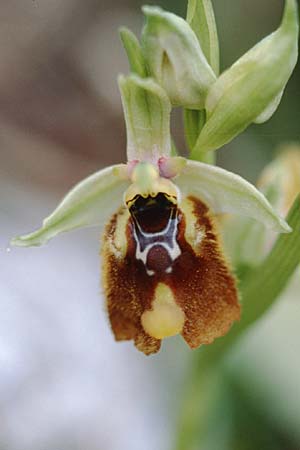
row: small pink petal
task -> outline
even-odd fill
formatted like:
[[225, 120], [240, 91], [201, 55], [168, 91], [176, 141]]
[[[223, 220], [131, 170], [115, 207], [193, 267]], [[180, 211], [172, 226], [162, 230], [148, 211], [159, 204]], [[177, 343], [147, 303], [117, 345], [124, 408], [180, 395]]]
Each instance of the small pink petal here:
[[183, 168], [186, 164], [186, 159], [182, 157], [172, 157], [168, 158], [164, 157], [161, 157], [158, 161], [158, 165], [160, 173], [161, 176], [165, 178], [173, 178], [180, 173]]

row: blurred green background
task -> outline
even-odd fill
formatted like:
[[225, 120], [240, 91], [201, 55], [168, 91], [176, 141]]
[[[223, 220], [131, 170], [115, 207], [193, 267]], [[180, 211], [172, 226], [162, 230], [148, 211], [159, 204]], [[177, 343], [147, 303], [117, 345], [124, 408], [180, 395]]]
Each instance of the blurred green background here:
[[[0, 326], [0, 450], [167, 450], [175, 447], [181, 403], [193, 354], [179, 338], [167, 340], [158, 356], [146, 358], [135, 351], [131, 343], [115, 344], [106, 319], [99, 284], [99, 230], [85, 230], [63, 236], [42, 249], [7, 249], [10, 237], [34, 229], [53, 208], [68, 188], [88, 174], [106, 165], [125, 160], [126, 139], [120, 99], [116, 80], [118, 73], [128, 71], [126, 58], [116, 31], [123, 24], [139, 33], [143, 22], [140, 8], [143, 2], [131, 0], [21, 0], [0, 0], [0, 215], [1, 219]], [[300, 277], [299, 270], [275, 307], [248, 333], [230, 355], [217, 385], [217, 403], [204, 444], [195, 443], [195, 450], [300, 450], [300, 306], [299, 299]], [[280, 145], [300, 141], [300, 67], [298, 63], [276, 114], [265, 125], [255, 125], [218, 152], [218, 163], [254, 182], [262, 169], [276, 154]], [[222, 71], [259, 40], [278, 27], [283, 7], [283, 0], [214, 0], [220, 42]], [[184, 140], [180, 114], [175, 110], [172, 127], [174, 137], [179, 147], [183, 148]], [[185, 15], [186, 1], [152, 2], [179, 14]], [[204, 385], [203, 408], [206, 413]]]

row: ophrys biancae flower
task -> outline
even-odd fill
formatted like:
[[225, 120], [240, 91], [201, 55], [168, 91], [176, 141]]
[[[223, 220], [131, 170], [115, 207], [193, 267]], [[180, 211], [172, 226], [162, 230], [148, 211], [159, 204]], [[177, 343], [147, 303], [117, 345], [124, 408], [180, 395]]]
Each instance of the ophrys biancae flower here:
[[13, 239], [12, 244], [20, 246], [41, 245], [60, 233], [86, 226], [102, 226], [108, 222], [103, 233], [102, 246], [103, 281], [108, 313], [113, 331], [117, 340], [133, 339], [138, 349], [149, 355], [159, 350], [161, 339], [180, 333], [192, 348], [210, 343], [217, 337], [226, 333], [233, 322], [239, 318], [240, 310], [234, 277], [224, 256], [216, 228], [214, 215], [225, 212], [233, 212], [250, 216], [279, 232], [289, 232], [289, 227], [276, 213], [261, 193], [241, 177], [217, 167], [179, 157], [172, 157], [169, 127], [170, 113], [170, 102], [164, 90], [151, 79], [142, 79], [136, 76], [120, 77], [120, 84], [126, 120], [128, 143], [127, 149], [128, 163], [112, 166], [97, 172], [81, 182], [70, 191], [57, 208], [44, 222], [42, 227], [34, 233]]

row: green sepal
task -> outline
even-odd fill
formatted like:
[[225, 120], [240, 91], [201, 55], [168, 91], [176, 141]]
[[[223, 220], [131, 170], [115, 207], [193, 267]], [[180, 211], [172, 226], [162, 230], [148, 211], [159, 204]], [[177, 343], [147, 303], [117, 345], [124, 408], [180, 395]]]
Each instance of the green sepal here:
[[120, 164], [99, 171], [78, 183], [64, 198], [52, 214], [44, 220], [41, 228], [32, 233], [12, 239], [11, 245], [27, 247], [28, 246], [39, 246], [45, 244], [52, 238], [61, 233], [84, 227], [93, 226], [104, 226], [111, 215], [119, 209], [123, 202], [123, 194], [129, 185], [129, 181], [126, 181], [117, 176], [118, 171], [124, 169], [124, 165]]
[[187, 160], [187, 163], [180, 174], [175, 178], [175, 182], [184, 196], [195, 196], [201, 199], [216, 213], [234, 213], [251, 217], [262, 223], [268, 228], [272, 229], [277, 232], [289, 233], [291, 230], [287, 223], [279, 216], [261, 192], [257, 190], [254, 186], [236, 174], [215, 166], [194, 161]]
[[233, 66], [223, 73], [211, 87], [207, 96], [205, 106], [207, 113], [207, 121], [202, 130], [191, 157], [197, 159], [203, 152], [216, 149], [227, 143], [240, 133], [269, 108], [267, 119], [274, 110], [274, 103], [284, 88], [297, 62], [298, 50], [298, 11], [296, 0], [286, 0], [285, 10], [282, 22], [278, 30], [264, 39], [238, 60]]
[[127, 77], [121, 75], [118, 80], [121, 94], [127, 133], [127, 157], [128, 161], [137, 160], [141, 161], [146, 160], [156, 161], [162, 156], [171, 156], [170, 116], [171, 110], [171, 105], [167, 95], [163, 89], [151, 78], [144, 79], [135, 75], [131, 75]]
[[149, 71], [151, 75], [166, 91], [171, 101], [174, 106], [181, 106], [192, 109], [203, 109], [207, 91], [210, 85], [215, 81], [216, 77], [205, 56], [202, 50], [197, 37], [193, 30], [185, 20], [171, 13], [164, 11], [159, 7], [144, 6], [143, 11], [146, 16], [147, 20], [142, 36], [142, 46]]
[[146, 64], [140, 44], [137, 38], [132, 31], [125, 27], [121, 27], [119, 31], [121, 39], [127, 55], [129, 62], [131, 72], [143, 78], [147, 77], [147, 71]]
[[219, 76], [219, 62], [220, 58], [219, 51], [219, 42], [214, 12], [212, 4], [210, 0], [188, 0], [187, 17], [187, 21], [197, 36], [203, 52], [206, 58], [216, 75]]
[[281, 101], [284, 91], [283, 89], [272, 101], [266, 108], [256, 119], [255, 117], [254, 123], [258, 124], [262, 124], [270, 119], [277, 109]]

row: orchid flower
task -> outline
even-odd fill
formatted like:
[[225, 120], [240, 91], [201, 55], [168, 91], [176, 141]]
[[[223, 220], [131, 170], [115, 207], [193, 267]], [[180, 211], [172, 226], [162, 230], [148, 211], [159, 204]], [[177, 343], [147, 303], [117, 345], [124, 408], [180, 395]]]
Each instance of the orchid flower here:
[[240, 308], [235, 278], [225, 257], [219, 237], [215, 215], [227, 212], [240, 214], [254, 218], [276, 232], [290, 232], [289, 226], [274, 210], [262, 193], [241, 177], [218, 167], [172, 155], [171, 150], [170, 121], [171, 103], [164, 89], [152, 79], [130, 75], [119, 79], [127, 131], [127, 163], [110, 166], [95, 173], [79, 183], [70, 191], [51, 215], [45, 219], [41, 228], [30, 234], [12, 239], [12, 244], [19, 246], [40, 246], [61, 233], [88, 226], [96, 226], [102, 230], [102, 277], [107, 310], [115, 340], [133, 340], [137, 348], [146, 354], [158, 352], [163, 338], [180, 334], [191, 348], [210, 343], [216, 338], [225, 334], [233, 323], [240, 318]]

